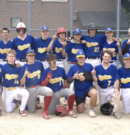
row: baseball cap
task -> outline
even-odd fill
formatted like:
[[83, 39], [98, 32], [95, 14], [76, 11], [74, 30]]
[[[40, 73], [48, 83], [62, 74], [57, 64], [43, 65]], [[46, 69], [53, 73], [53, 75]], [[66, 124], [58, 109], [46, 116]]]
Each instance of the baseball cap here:
[[77, 52], [76, 57], [85, 57], [84, 51], [81, 49], [80, 48]]
[[123, 59], [125, 59], [130, 58], [130, 53], [126, 53], [123, 57]]
[[46, 26], [43, 26], [41, 29], [41, 31], [48, 30], [50, 29]]
[[106, 27], [105, 33], [109, 32], [109, 31], [113, 32], [112, 28], [108, 27], [107, 29]]
[[28, 56], [32, 55], [36, 55], [35, 54], [34, 50], [30, 49], [26, 52], [27, 57]]
[[74, 30], [74, 35], [77, 34], [82, 34], [82, 33], [81, 29], [77, 28]]

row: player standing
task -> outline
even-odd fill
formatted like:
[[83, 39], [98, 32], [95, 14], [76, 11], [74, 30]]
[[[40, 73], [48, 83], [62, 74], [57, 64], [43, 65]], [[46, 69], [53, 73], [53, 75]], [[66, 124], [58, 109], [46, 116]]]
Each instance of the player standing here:
[[33, 43], [34, 39], [33, 36], [29, 35], [26, 34], [27, 29], [26, 28], [25, 24], [23, 22], [19, 22], [17, 25], [16, 30], [18, 34], [18, 35], [15, 39], [14, 37], [13, 44], [13, 48], [14, 48], [16, 52], [16, 56], [17, 60], [16, 62], [21, 63], [19, 64], [24, 65], [26, 63], [25, 59], [26, 53], [29, 48], [32, 48]]
[[76, 60], [77, 58], [78, 63], [71, 67], [69, 71], [67, 77], [68, 75], [68, 80], [67, 78], [68, 83], [72, 83], [75, 79], [74, 85], [75, 89], [75, 93], [76, 97], [75, 98], [77, 106], [77, 110], [79, 113], [83, 113], [85, 109], [85, 101], [87, 96], [90, 97], [90, 105], [89, 116], [92, 117], [96, 117], [96, 115], [94, 111], [94, 106], [96, 105], [97, 99], [97, 90], [95, 88], [92, 83], [93, 83], [93, 77], [91, 73], [93, 70], [93, 68], [91, 64], [87, 63], [85, 63], [85, 55], [83, 51], [84, 50], [79, 49], [76, 55]]
[[41, 37], [34, 40], [33, 44], [33, 48], [35, 52], [36, 56], [36, 60], [38, 60], [42, 62], [45, 70], [47, 68], [49, 67], [47, 60], [46, 62], [47, 52], [47, 48], [50, 43], [52, 39], [52, 38], [47, 37], [49, 36], [49, 28], [47, 26], [43, 26], [41, 29]]
[[123, 58], [123, 62], [126, 64], [124, 66], [118, 69], [119, 75], [120, 75], [121, 89], [121, 94], [123, 106], [123, 112], [126, 114], [130, 114], [130, 53], [126, 53]]
[[9, 29], [8, 28], [4, 28], [1, 30], [2, 40], [0, 42], [0, 64], [4, 65], [6, 62], [6, 54], [9, 50], [13, 48], [13, 43], [10, 39], [9, 41]]
[[38, 95], [46, 96], [44, 104], [44, 108], [42, 114], [43, 118], [47, 119], [51, 119], [50, 118], [47, 111], [52, 98], [52, 94], [53, 94], [51, 89], [47, 87], [40, 86], [41, 80], [41, 75], [43, 71], [43, 66], [41, 62], [39, 61], [35, 61], [35, 54], [33, 50], [31, 49], [29, 49], [26, 54], [27, 64], [26, 64], [21, 68], [19, 77], [20, 83], [21, 85], [25, 85], [25, 86], [27, 89], [30, 95], [28, 102], [28, 110], [30, 113], [34, 113], [35, 111], [35, 102]]
[[16, 104], [14, 103], [13, 102], [13, 98], [18, 95], [19, 96], [23, 99], [22, 100], [19, 112], [22, 115], [20, 116], [25, 116], [27, 115], [24, 110], [29, 97], [29, 94], [27, 90], [23, 88], [20, 88], [18, 79], [20, 71], [20, 67], [16, 67], [15, 61], [16, 59], [15, 54], [16, 56], [16, 52], [15, 51], [11, 49], [11, 51], [10, 49], [8, 53], [7, 51], [6, 61], [7, 59], [7, 64], [6, 64], [1, 67], [1, 71], [0, 76], [3, 80], [3, 88], [5, 96], [5, 106], [6, 112], [11, 113], [16, 108]]
[[62, 52], [67, 44], [66, 37], [66, 32], [65, 28], [58, 28], [57, 33], [57, 34], [53, 36], [52, 40], [49, 45], [47, 49], [47, 51], [51, 51], [51, 49], [56, 56], [57, 56], [57, 60], [56, 65], [60, 67], [64, 68], [64, 64], [65, 58], [62, 54]]
[[[49, 106], [49, 114], [54, 114], [55, 112], [56, 106], [58, 102], [61, 97], [68, 97], [68, 112], [70, 116], [71, 117], [75, 118], [77, 117], [73, 110], [73, 106], [75, 97], [74, 91], [68, 88], [67, 87], [67, 77], [65, 73], [65, 70], [63, 68], [56, 66], [56, 63], [57, 59], [56, 55], [52, 54], [51, 54], [47, 56], [47, 60], [50, 66], [45, 70], [43, 72], [41, 78], [41, 85], [43, 86], [47, 86], [53, 90], [53, 96], [51, 102]], [[51, 74], [50, 78], [48, 78], [48, 74]], [[63, 81], [64, 79], [64, 83], [63, 85]]]
[[[113, 56], [111, 51], [109, 50], [107, 50], [103, 52], [103, 57], [102, 55], [103, 61], [103, 63], [95, 67], [95, 70], [93, 72], [93, 76], [95, 73], [94, 81], [98, 82], [99, 88], [99, 96], [100, 106], [105, 103], [106, 103], [111, 100], [115, 100], [114, 105], [113, 114], [115, 118], [120, 119], [120, 115], [118, 113], [120, 97], [119, 90], [119, 78], [120, 80], [119, 74], [115, 65], [111, 64], [110, 65], [110, 61]], [[115, 89], [114, 86], [114, 82], [115, 84]]]
[[97, 34], [97, 25], [94, 23], [90, 23], [88, 26], [88, 34], [90, 35], [83, 35], [82, 38], [83, 41], [81, 42], [86, 44], [85, 47], [85, 58], [86, 58], [85, 62], [88, 63], [89, 63], [94, 67], [100, 64], [101, 63], [100, 56], [100, 55], [102, 48], [103, 43], [106, 41], [106, 36], [99, 34]]
[[114, 33], [112, 29], [110, 28], [106, 28], [105, 32], [106, 38], [106, 42], [103, 43], [102, 51], [109, 50], [113, 53], [113, 56], [110, 62], [111, 63], [115, 65], [116, 66], [117, 55], [119, 52], [119, 55], [122, 55], [122, 52], [121, 47], [119, 41], [113, 41], [113, 35]]

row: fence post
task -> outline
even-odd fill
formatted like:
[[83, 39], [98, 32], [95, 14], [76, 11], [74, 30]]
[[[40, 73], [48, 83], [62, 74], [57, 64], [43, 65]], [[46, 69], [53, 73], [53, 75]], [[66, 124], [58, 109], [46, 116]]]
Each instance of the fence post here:
[[70, 37], [74, 36], [73, 35], [73, 0], [71, 0], [70, 9]]
[[29, 35], [31, 35], [31, 0], [28, 0], [28, 27]]

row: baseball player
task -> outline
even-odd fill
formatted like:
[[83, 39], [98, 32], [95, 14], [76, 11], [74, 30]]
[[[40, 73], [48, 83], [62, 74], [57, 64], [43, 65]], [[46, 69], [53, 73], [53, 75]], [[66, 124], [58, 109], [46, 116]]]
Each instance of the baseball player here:
[[94, 23], [90, 23], [88, 26], [88, 34], [90, 35], [83, 35], [82, 37], [82, 41], [83, 39], [82, 43], [86, 44], [85, 47], [85, 58], [86, 58], [85, 62], [88, 63], [89, 63], [94, 67], [100, 64], [101, 63], [100, 56], [101, 51], [103, 43], [106, 41], [106, 36], [99, 34], [97, 34], [97, 25]]
[[8, 28], [4, 28], [1, 30], [2, 40], [0, 40], [0, 64], [4, 65], [6, 62], [6, 54], [9, 50], [13, 48], [13, 43], [10, 39], [9, 41], [8, 35], [9, 37], [9, 29]]
[[53, 92], [52, 91], [51, 89], [45, 86], [40, 86], [41, 80], [41, 75], [43, 71], [43, 64], [39, 61], [35, 61], [35, 54], [33, 50], [31, 49], [29, 49], [26, 54], [26, 57], [27, 63], [21, 68], [19, 76], [20, 83], [21, 85], [25, 85], [25, 86], [28, 91], [30, 95], [28, 102], [28, 110], [30, 113], [34, 113], [35, 111], [35, 102], [38, 95], [46, 96], [44, 104], [44, 108], [42, 114], [43, 118], [47, 119], [51, 119], [50, 118], [47, 111], [48, 109], [48, 107], [51, 101]]
[[[48, 112], [50, 113], [48, 114], [54, 114], [55, 112], [56, 106], [58, 102], [58, 100], [62, 97], [68, 97], [68, 112], [70, 116], [71, 117], [75, 118], [77, 117], [73, 110], [73, 106], [75, 97], [74, 91], [68, 88], [67, 87], [67, 77], [65, 73], [65, 70], [63, 68], [56, 66], [56, 64], [57, 58], [55, 54], [50, 54], [47, 56], [47, 60], [50, 66], [45, 70], [43, 72], [41, 78], [41, 85], [43, 86], [47, 86], [53, 90], [53, 94], [51, 102], [49, 106]], [[48, 74], [51, 74], [50, 78], [48, 78]], [[63, 82], [64, 79], [64, 84]]]
[[123, 55], [127, 53], [127, 52], [130, 53], [130, 27], [128, 30], [128, 37], [129, 35], [128, 39], [124, 40], [121, 47], [122, 51], [122, 53]]
[[94, 106], [96, 105], [97, 99], [97, 91], [93, 85], [92, 82], [93, 84], [93, 78], [91, 73], [93, 70], [93, 68], [91, 64], [87, 63], [85, 63], [85, 55], [83, 50], [80, 49], [77, 51], [76, 58], [78, 62], [78, 63], [72, 66], [69, 71], [67, 77], [68, 77], [67, 81], [69, 82], [67, 83], [72, 83], [74, 80], [75, 94], [76, 95], [75, 97], [77, 108], [78, 113], [83, 113], [85, 109], [85, 101], [87, 96], [90, 97], [90, 105], [89, 116], [92, 117], [96, 117], [96, 115], [94, 111]]
[[[111, 64], [110, 65], [110, 61], [113, 56], [112, 52], [109, 50], [107, 50], [103, 52], [103, 57], [102, 55], [103, 61], [103, 63], [95, 67], [95, 70], [93, 72], [94, 77], [95, 75], [94, 80], [96, 82], [98, 82], [99, 88], [99, 95], [100, 107], [103, 104], [109, 102], [107, 101], [112, 101], [115, 103], [113, 103], [114, 105], [113, 114], [115, 118], [120, 119], [120, 116], [118, 112], [119, 103], [120, 99], [119, 88], [119, 78], [120, 80], [119, 74], [115, 65]], [[114, 86], [114, 82], [115, 84], [115, 89]]]
[[16, 63], [21, 63], [19, 64], [24, 65], [26, 63], [25, 59], [26, 53], [29, 48], [32, 48], [33, 43], [34, 39], [31, 35], [27, 35], [26, 32], [27, 30], [25, 24], [23, 22], [19, 22], [17, 25], [16, 30], [18, 34], [18, 35], [15, 39], [14, 37], [13, 44], [13, 48], [14, 48], [16, 52], [16, 56], [17, 60]]
[[118, 40], [117, 41], [113, 41], [113, 35], [114, 33], [112, 29], [110, 28], [106, 28], [105, 32], [106, 38], [106, 40], [103, 44], [102, 51], [108, 50], [112, 51], [113, 55], [112, 59], [111, 59], [110, 63], [115, 65], [116, 66], [117, 55], [119, 52], [119, 55], [122, 55], [122, 52], [120, 44]]
[[118, 69], [118, 70], [120, 77], [121, 90], [121, 94], [123, 106], [123, 112], [126, 114], [130, 114], [130, 53], [126, 53], [123, 57], [123, 61], [125, 64], [124, 66]]
[[[2, 107], [1, 109], [2, 105], [2, 94], [3, 90], [2, 83], [2, 79], [0, 77], [0, 117], [2, 114]], [[2, 66], [0, 63], [0, 69], [1, 71], [1, 66]]]
[[60, 67], [64, 68], [64, 62], [65, 58], [66, 57], [62, 56], [62, 52], [67, 44], [66, 37], [66, 32], [65, 28], [58, 28], [57, 33], [57, 34], [53, 36], [52, 40], [49, 45], [47, 49], [47, 51], [49, 51], [53, 50], [53, 53], [57, 56], [57, 60], [56, 65]]
[[49, 36], [49, 28], [47, 26], [43, 26], [41, 29], [41, 34], [42, 36], [41, 37], [34, 40], [33, 44], [33, 48], [35, 52], [36, 56], [36, 60], [38, 60], [42, 62], [45, 70], [47, 68], [49, 67], [47, 60], [46, 62], [47, 51], [47, 48], [50, 43], [52, 39], [52, 38], [47, 37]]
[[7, 56], [6, 57], [7, 63], [1, 67], [0, 77], [2, 78], [3, 82], [3, 88], [5, 96], [5, 106], [6, 112], [11, 113], [16, 108], [16, 104], [14, 103], [13, 102], [13, 98], [16, 96], [20, 96], [22, 100], [19, 112], [22, 115], [20, 116], [25, 116], [27, 115], [24, 110], [29, 97], [29, 93], [28, 92], [25, 88], [21, 88], [19, 84], [19, 81], [18, 80], [20, 71], [20, 67], [16, 67], [15, 61], [16, 59], [16, 55], [15, 57], [16, 53], [15, 50], [11, 50], [13, 49], [9, 50], [9, 52], [7, 52]]
[[74, 40], [67, 44], [64, 51], [63, 51], [65, 56], [68, 55], [67, 64], [67, 72], [66, 72], [67, 74], [71, 66], [75, 65], [76, 64], [77, 64], [76, 54], [79, 49], [80, 49], [84, 50], [84, 46], [81, 42], [82, 33], [81, 29], [78, 28], [74, 30]]

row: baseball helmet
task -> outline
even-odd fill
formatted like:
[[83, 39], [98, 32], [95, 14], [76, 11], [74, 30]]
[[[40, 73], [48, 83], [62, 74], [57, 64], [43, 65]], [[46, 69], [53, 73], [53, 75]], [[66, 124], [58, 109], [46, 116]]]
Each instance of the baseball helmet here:
[[97, 31], [98, 28], [96, 24], [94, 23], [89, 23], [88, 26], [88, 30], [92, 29], [96, 29]]
[[60, 116], [62, 117], [67, 116], [67, 108], [65, 106], [59, 105], [55, 110], [55, 115]]
[[19, 32], [19, 28], [24, 28], [24, 33], [25, 33], [27, 29], [26, 30], [26, 26], [23, 22], [19, 22], [16, 27], [16, 31]]
[[64, 32], [62, 33], [66, 33], [66, 29], [62, 27], [60, 28], [58, 28], [57, 33], [58, 34]]
[[114, 106], [110, 103], [108, 101], [106, 104], [105, 102], [102, 106], [101, 104], [100, 110], [102, 114], [106, 115], [110, 115], [113, 111]]

